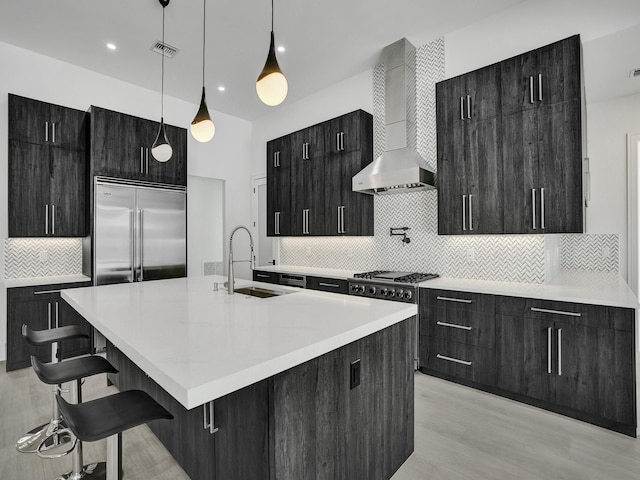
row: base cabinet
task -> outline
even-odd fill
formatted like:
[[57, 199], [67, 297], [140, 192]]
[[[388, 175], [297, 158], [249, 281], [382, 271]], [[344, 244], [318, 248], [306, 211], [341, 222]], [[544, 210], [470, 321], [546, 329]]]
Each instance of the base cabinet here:
[[[120, 372], [108, 377], [121, 390], [142, 388], [174, 415], [173, 421], [152, 422], [149, 426], [191, 478], [201, 480], [222, 479], [273, 480], [328, 479], [342, 480], [363, 479], [377, 480], [389, 479], [414, 450], [414, 408], [413, 355], [415, 316], [400, 323], [214, 401], [215, 425], [218, 429], [213, 435], [204, 426], [209, 417], [207, 405], [187, 410], [161, 388], [111, 343], [107, 342], [107, 357]], [[359, 385], [352, 385], [352, 365], [355, 361], [360, 366]]]
[[421, 289], [420, 298], [420, 368], [423, 372], [514, 399], [632, 436], [636, 436], [635, 352], [634, 347], [635, 311], [631, 309], [543, 300]]
[[[30, 356], [35, 355], [40, 361], [48, 363], [52, 361], [54, 353], [51, 346], [43, 346], [35, 347], [28, 344], [22, 336], [22, 325], [26, 324], [33, 330], [43, 330], [70, 325], [81, 325], [89, 336], [92, 328], [83, 318], [60, 297], [60, 289], [90, 286], [89, 282], [84, 283], [43, 285], [36, 287], [19, 287], [7, 289], [7, 352], [6, 371], [10, 371], [31, 366]], [[90, 353], [90, 339], [76, 339], [58, 343], [58, 350], [61, 360]]]

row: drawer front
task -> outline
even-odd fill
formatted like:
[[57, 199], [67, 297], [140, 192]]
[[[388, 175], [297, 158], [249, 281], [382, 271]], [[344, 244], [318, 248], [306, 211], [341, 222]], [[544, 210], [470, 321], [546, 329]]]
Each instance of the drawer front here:
[[421, 309], [420, 316], [420, 334], [430, 337], [435, 337], [454, 342], [491, 349], [495, 349], [495, 315], [486, 313], [435, 307]]
[[270, 283], [275, 284], [279, 284], [279, 273], [266, 271], [253, 270], [253, 280], [256, 281]]
[[633, 309], [547, 300], [512, 297], [499, 297], [497, 304], [497, 309], [500, 314], [555, 322], [559, 322], [601, 328], [633, 332], [635, 319], [635, 313]]
[[36, 299], [42, 300], [60, 298], [60, 291], [66, 289], [91, 286], [91, 281], [86, 282], [81, 282], [58, 284], [52, 284], [35, 286], [21, 287], [11, 287], [7, 289], [7, 297], [8, 301], [30, 301]]
[[331, 278], [306, 276], [306, 285], [308, 289], [324, 291], [343, 294], [348, 294], [348, 284], [347, 280]]
[[495, 313], [495, 296], [491, 295], [463, 292], [422, 288], [420, 290], [420, 304], [426, 307], [441, 307], [456, 310], [478, 311], [488, 313]]
[[496, 368], [496, 359], [495, 350], [487, 349], [444, 340], [436, 337], [427, 337], [420, 335], [420, 361], [422, 369], [430, 370], [489, 386], [495, 386]]

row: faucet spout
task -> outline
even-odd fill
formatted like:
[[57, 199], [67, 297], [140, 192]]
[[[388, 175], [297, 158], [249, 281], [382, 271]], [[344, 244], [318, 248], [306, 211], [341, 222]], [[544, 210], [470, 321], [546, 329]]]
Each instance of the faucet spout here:
[[233, 242], [234, 234], [239, 230], [244, 230], [248, 233], [250, 241], [250, 260], [241, 260], [237, 262], [244, 261], [249, 261], [251, 270], [255, 269], [255, 264], [254, 245], [252, 236], [250, 231], [247, 227], [243, 226], [236, 226], [232, 231], [230, 235], [229, 246], [229, 253], [228, 276], [227, 286], [228, 288], [228, 294], [233, 295], [234, 293], [234, 284], [235, 284], [233, 263], [237, 263], [233, 260]]

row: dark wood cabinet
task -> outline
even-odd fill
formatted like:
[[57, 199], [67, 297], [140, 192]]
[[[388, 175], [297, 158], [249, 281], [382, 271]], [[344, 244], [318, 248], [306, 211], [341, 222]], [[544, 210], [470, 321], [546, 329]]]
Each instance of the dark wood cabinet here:
[[439, 234], [481, 234], [582, 233], [584, 226], [582, 191], [582, 112], [580, 39], [578, 35], [464, 75], [440, 82], [436, 86], [437, 113]]
[[[45, 285], [34, 287], [16, 287], [7, 289], [7, 353], [6, 370], [10, 371], [31, 366], [30, 356], [34, 355], [43, 362], [51, 362], [53, 353], [51, 346], [32, 347], [22, 337], [22, 325], [27, 324], [31, 329], [42, 330], [69, 325], [81, 325], [89, 336], [91, 331], [89, 324], [59, 296], [61, 289], [89, 286], [91, 282], [80, 282], [82, 283]], [[90, 353], [90, 341], [86, 339], [76, 339], [62, 342], [58, 346], [59, 355], [62, 359]]]
[[253, 280], [255, 281], [276, 284], [280, 284], [279, 278], [280, 274], [272, 271], [253, 270]]
[[173, 155], [168, 162], [156, 162], [151, 153], [151, 147], [156, 137], [160, 123], [93, 106], [91, 106], [91, 144], [92, 176], [102, 176], [169, 184], [186, 185], [187, 167], [187, 151], [186, 130], [182, 128], [166, 125], [167, 138], [173, 150]]
[[306, 278], [306, 288], [309, 289], [344, 294], [348, 294], [348, 281], [343, 279], [311, 276], [307, 275]]
[[285, 235], [294, 236], [317, 235], [373, 235], [373, 197], [352, 192], [352, 177], [373, 160], [372, 115], [359, 110], [271, 141], [267, 145], [267, 205], [268, 215], [267, 232], [269, 236]]
[[634, 345], [635, 313], [633, 309], [430, 289], [421, 288], [420, 293], [420, 322], [419, 365], [422, 372], [497, 394], [633, 436], [636, 432], [635, 357]]
[[618, 431], [635, 436], [636, 422], [635, 387], [634, 310], [628, 309], [517, 298], [505, 298], [500, 303], [501, 311], [496, 320], [498, 362], [497, 387], [529, 399], [540, 400], [550, 409]]
[[8, 223], [9, 237], [84, 237], [87, 233], [85, 209], [87, 201], [86, 185], [87, 177], [86, 143], [87, 113], [9, 94], [9, 143], [8, 184], [9, 214]]
[[9, 140], [57, 147], [69, 150], [86, 150], [88, 141], [87, 132], [89, 122], [87, 112], [73, 109], [15, 95], [9, 93], [9, 108], [8, 113], [9, 123]]

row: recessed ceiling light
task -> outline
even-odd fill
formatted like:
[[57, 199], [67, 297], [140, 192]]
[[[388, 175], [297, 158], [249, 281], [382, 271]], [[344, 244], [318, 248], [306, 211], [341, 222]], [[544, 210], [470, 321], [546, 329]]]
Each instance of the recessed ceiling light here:
[[218, 89], [221, 92], [223, 92], [227, 89], [223, 86], [219, 86]]
[[111, 43], [107, 43], [106, 45], [108, 49], [112, 50], [116, 50], [116, 48], [117, 48], [115, 44]]
[[282, 46], [278, 46], [277, 48], [277, 51], [281, 53], [285, 51], [285, 47], [281, 45]]

